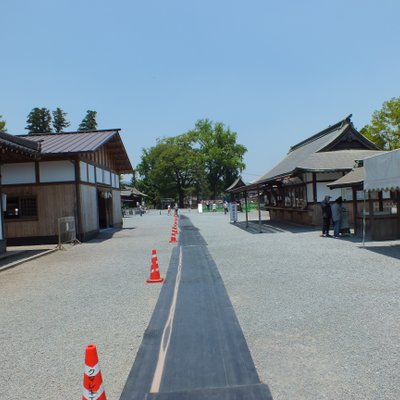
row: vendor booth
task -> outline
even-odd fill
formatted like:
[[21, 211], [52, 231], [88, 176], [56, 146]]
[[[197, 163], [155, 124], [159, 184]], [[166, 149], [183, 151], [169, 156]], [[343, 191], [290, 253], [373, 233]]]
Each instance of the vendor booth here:
[[373, 240], [383, 240], [400, 239], [400, 148], [386, 153], [370, 157], [364, 160], [364, 183], [363, 188], [367, 195], [368, 207], [365, 207], [364, 220], [364, 231], [367, 238]]

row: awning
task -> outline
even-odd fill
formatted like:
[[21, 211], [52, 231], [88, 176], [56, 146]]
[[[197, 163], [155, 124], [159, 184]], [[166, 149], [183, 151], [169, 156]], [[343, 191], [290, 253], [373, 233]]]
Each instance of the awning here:
[[386, 153], [370, 157], [364, 160], [364, 190], [386, 191], [391, 190], [400, 190], [400, 148]]

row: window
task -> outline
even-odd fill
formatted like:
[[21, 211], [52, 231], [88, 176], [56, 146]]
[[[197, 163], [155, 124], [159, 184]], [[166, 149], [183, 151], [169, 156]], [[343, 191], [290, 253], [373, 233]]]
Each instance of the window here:
[[37, 202], [36, 197], [7, 197], [7, 205], [5, 213], [5, 219], [16, 219], [36, 217], [37, 215]]

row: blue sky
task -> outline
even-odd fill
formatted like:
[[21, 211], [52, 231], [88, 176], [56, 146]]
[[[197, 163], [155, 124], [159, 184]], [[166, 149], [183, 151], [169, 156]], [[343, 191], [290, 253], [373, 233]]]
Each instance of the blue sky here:
[[400, 2], [396, 0], [302, 0], [271, 1], [267, 0], [184, 0], [155, 1], [117, 0], [2, 0], [0, 7], [0, 79], [0, 113], [6, 121], [9, 134], [25, 134], [26, 117], [34, 107], [63, 108], [72, 124], [69, 130], [76, 130], [88, 110], [98, 111], [98, 129], [120, 128], [125, 146], [133, 166], [139, 163], [142, 149], [155, 145], [157, 137], [178, 135], [191, 129], [198, 119], [207, 118], [215, 122], [223, 122], [238, 134], [238, 142], [246, 146], [244, 180], [250, 181], [269, 170], [286, 155], [289, 147], [351, 114], [357, 129], [368, 123], [374, 110], [379, 109], [384, 101], [400, 96]]

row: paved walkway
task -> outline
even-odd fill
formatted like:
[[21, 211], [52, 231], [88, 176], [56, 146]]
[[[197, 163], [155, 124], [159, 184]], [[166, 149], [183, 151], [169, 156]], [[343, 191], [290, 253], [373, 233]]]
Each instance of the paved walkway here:
[[140, 400], [144, 398], [158, 400], [210, 399], [227, 400], [235, 399], [264, 400], [272, 399], [267, 386], [261, 384], [241, 329], [217, 268], [200, 233], [187, 217], [181, 217], [180, 222], [179, 246], [174, 249], [166, 280], [154, 313], [146, 332], [142, 344], [120, 400]]

